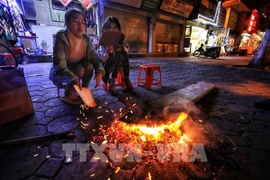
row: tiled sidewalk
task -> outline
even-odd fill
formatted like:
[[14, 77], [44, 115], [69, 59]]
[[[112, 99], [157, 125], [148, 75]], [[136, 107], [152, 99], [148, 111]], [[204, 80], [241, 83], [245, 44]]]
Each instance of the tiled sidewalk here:
[[[195, 140], [204, 144], [208, 162], [203, 164], [192, 163], [184, 165], [174, 166], [168, 163], [165, 167], [171, 167], [169, 172], [162, 172], [162, 168], [152, 175], [152, 179], [199, 179], [268, 179], [270, 174], [268, 168], [270, 164], [270, 147], [269, 143], [270, 129], [270, 111], [258, 109], [252, 104], [270, 97], [270, 79], [269, 72], [241, 67], [234, 67], [234, 65], [246, 65], [251, 57], [236, 57], [221, 57], [217, 60], [191, 57], [179, 58], [149, 58], [131, 59], [130, 76], [135, 88], [134, 94], [122, 94], [122, 96], [133, 97], [139, 106], [182, 88], [198, 82], [203, 81], [214, 84], [216, 89], [202, 99], [194, 106], [190, 106], [184, 110], [191, 116], [184, 125], [186, 132]], [[57, 90], [48, 78], [51, 63], [32, 64], [20, 65], [24, 70], [35, 112], [33, 116], [18, 120], [0, 127], [0, 137], [1, 141], [38, 136], [42, 136], [69, 131], [75, 132], [76, 137], [69, 139], [53, 139], [11, 147], [0, 147], [0, 179], [79, 179], [133, 179], [145, 179], [141, 164], [120, 164], [121, 169], [118, 174], [105, 162], [89, 162], [94, 153], [90, 150], [87, 154], [87, 162], [80, 161], [78, 152], [73, 153], [72, 163], [64, 164], [65, 152], [61, 150], [64, 143], [86, 143], [94, 136], [99, 135], [100, 125], [109, 126], [115, 118], [121, 117], [131, 109], [117, 99], [119, 97], [112, 96], [103, 90], [102, 86], [94, 89], [94, 80], [89, 84], [98, 105], [95, 109], [84, 111], [78, 106], [70, 106], [63, 103], [57, 97]], [[139, 64], [150, 63], [161, 65], [162, 71], [162, 88], [155, 86], [149, 91], [135, 85]]]

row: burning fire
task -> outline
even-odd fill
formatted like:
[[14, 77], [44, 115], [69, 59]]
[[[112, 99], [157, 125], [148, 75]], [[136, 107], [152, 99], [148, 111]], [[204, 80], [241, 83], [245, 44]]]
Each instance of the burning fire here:
[[182, 113], [178, 116], [177, 121], [164, 123], [159, 125], [148, 126], [144, 124], [128, 124], [117, 120], [112, 123], [111, 127], [106, 130], [103, 129], [104, 135], [104, 142], [113, 143], [117, 144], [120, 143], [131, 143], [129, 142], [135, 143], [146, 144], [150, 142], [153, 143], [176, 143], [183, 144], [191, 141], [191, 139], [185, 134], [181, 132], [180, 128], [183, 121], [188, 117], [186, 113]]

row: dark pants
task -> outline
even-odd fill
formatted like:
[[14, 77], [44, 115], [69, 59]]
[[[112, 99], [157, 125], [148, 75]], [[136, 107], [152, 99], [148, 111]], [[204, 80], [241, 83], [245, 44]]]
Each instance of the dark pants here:
[[125, 51], [118, 51], [114, 53], [116, 54], [110, 54], [108, 59], [104, 64], [105, 74], [103, 78], [102, 79], [104, 83], [108, 83], [108, 81], [111, 73], [111, 78], [115, 78], [116, 80], [117, 76], [118, 72], [119, 72], [120, 68], [122, 68], [124, 77], [128, 77], [129, 75], [129, 62], [128, 53]]
[[[69, 70], [73, 72], [79, 79], [80, 80], [82, 80], [82, 87], [88, 87], [93, 76], [93, 67], [91, 63], [87, 62], [83, 62], [79, 63], [69, 64], [67, 66]], [[68, 96], [74, 94], [75, 92], [73, 85], [73, 83], [69, 83], [66, 88], [65, 92], [65, 96]]]

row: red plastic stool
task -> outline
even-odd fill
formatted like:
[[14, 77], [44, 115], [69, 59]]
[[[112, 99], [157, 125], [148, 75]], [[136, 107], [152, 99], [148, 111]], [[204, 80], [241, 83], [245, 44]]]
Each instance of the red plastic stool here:
[[13, 47], [11, 48], [13, 52], [15, 55], [16, 56], [20, 56], [22, 52], [23, 54], [24, 51], [22, 47]]
[[117, 80], [116, 78], [117, 84], [115, 85], [122, 85], [123, 84], [122, 80], [123, 78], [122, 74], [123, 74], [122, 68], [121, 68], [118, 73], [117, 76]]
[[[145, 89], [146, 89], [150, 90], [152, 85], [157, 85], [159, 84], [161, 88], [162, 86], [162, 80], [161, 73], [161, 69], [159, 65], [149, 64], [144, 64], [139, 66], [138, 76], [137, 85], [144, 85]], [[160, 76], [159, 77], [161, 78], [157, 79], [154, 79], [154, 71], [158, 71]], [[146, 74], [145, 78], [141, 78], [141, 74], [142, 70], [144, 70]]]

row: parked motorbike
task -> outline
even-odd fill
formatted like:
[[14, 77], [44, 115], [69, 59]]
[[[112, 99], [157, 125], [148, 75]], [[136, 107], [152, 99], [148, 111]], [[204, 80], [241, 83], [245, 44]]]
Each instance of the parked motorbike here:
[[214, 59], [217, 59], [215, 58], [219, 57], [220, 51], [220, 47], [207, 47], [205, 51], [202, 44], [201, 47], [194, 51], [193, 56], [197, 57], [202, 56], [206, 57], [204, 58], [210, 57]]

